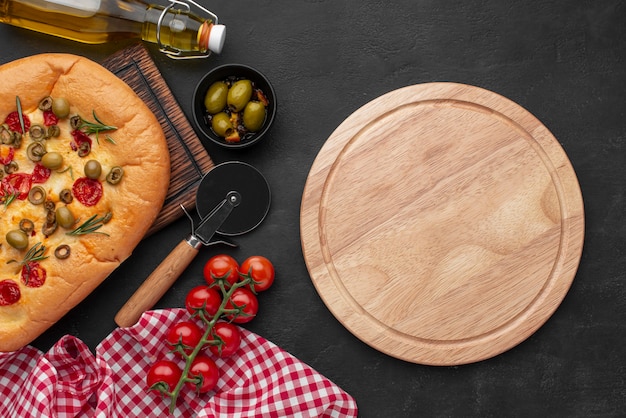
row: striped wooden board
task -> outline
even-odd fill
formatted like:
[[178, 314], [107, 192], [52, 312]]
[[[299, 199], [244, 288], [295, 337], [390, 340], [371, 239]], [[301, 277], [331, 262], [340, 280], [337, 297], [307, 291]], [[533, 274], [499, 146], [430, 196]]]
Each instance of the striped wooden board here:
[[102, 65], [115, 74], [129, 85], [147, 105], [156, 116], [162, 127], [168, 142], [171, 161], [171, 173], [170, 184], [163, 208], [147, 235], [151, 234], [162, 228], [183, 215], [180, 205], [188, 209], [195, 207], [195, 200], [196, 192], [202, 177], [214, 164], [205, 148], [199, 139], [145, 47], [141, 44], [136, 44], [120, 51], [105, 60]]

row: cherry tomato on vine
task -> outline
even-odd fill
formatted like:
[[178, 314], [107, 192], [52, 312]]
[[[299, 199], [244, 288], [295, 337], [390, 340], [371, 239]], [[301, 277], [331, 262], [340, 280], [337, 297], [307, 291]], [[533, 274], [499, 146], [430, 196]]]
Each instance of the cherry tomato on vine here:
[[200, 310], [204, 310], [211, 317], [215, 315], [222, 301], [222, 298], [219, 292], [215, 288], [203, 285], [199, 285], [190, 290], [186, 297], [185, 304], [186, 308], [189, 313], [193, 314]]
[[274, 265], [266, 257], [260, 256], [251, 256], [242, 263], [239, 270], [242, 275], [249, 275], [255, 282], [253, 285], [256, 292], [264, 291], [271, 287], [274, 281], [275, 275]]
[[149, 370], [146, 379], [146, 383], [151, 390], [156, 390], [160, 392], [166, 392], [164, 391], [172, 392], [182, 376], [182, 372], [176, 363], [168, 360], [160, 360], [153, 364]]
[[212, 331], [212, 341], [217, 341], [221, 340], [223, 344], [217, 345], [210, 345], [209, 350], [216, 356], [223, 358], [232, 356], [239, 348], [241, 341], [241, 334], [239, 329], [237, 326], [227, 322], [220, 321], [215, 324]]
[[219, 379], [219, 368], [211, 358], [205, 355], [198, 355], [192, 362], [187, 378], [198, 379], [198, 382], [187, 382], [186, 385], [198, 393], [205, 393], [210, 391], [215, 388]]
[[239, 263], [232, 257], [226, 254], [222, 254], [211, 257], [206, 263], [203, 270], [204, 278], [209, 285], [213, 285], [216, 281], [216, 279], [225, 280], [226, 287], [229, 287], [238, 281], [239, 277]]
[[167, 341], [172, 347], [176, 347], [179, 344], [183, 344], [185, 353], [190, 354], [202, 339], [203, 333], [202, 329], [196, 324], [190, 321], [183, 321], [176, 324], [169, 329], [167, 336]]
[[226, 304], [226, 309], [232, 309], [241, 308], [242, 314], [234, 315], [236, 314], [230, 314], [226, 317], [233, 322], [241, 324], [249, 322], [256, 316], [259, 306], [257, 296], [248, 288], [242, 287], [235, 290]]

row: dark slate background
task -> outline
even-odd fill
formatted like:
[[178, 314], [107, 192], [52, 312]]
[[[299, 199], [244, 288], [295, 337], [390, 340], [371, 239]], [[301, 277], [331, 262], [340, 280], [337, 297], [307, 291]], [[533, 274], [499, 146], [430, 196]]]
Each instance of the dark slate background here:
[[[274, 197], [267, 220], [251, 234], [236, 238], [239, 249], [206, 248], [157, 306], [181, 307], [187, 290], [201, 282], [202, 265], [212, 255], [224, 250], [240, 259], [260, 253], [275, 261], [278, 277], [273, 289], [261, 297], [261, 313], [247, 328], [269, 339], [324, 374], [356, 398], [362, 417], [408, 417], [419, 416], [467, 417], [534, 416], [609, 417], [622, 415], [626, 406], [626, 256], [625, 252], [626, 72], [626, 1], [613, 0], [481, 0], [405, 0], [393, 1], [365, 0], [273, 0], [202, 1], [229, 27], [224, 54], [193, 62], [176, 62], [165, 57], [152, 45], [148, 48], [179, 103], [189, 117], [194, 84], [210, 69], [222, 63], [242, 63], [257, 67], [272, 80], [278, 97], [278, 117], [267, 141], [245, 151], [226, 151], [205, 143], [214, 162], [241, 160], [254, 165], [267, 176]], [[532, 112], [552, 131], [569, 156], [579, 178], [585, 202], [586, 220], [585, 246], [576, 279], [561, 306], [542, 328], [520, 345], [490, 360], [458, 367], [430, 367], [403, 362], [378, 352], [352, 336], [329, 312], [312, 286], [300, 249], [299, 214], [302, 190], [311, 164], [327, 137], [346, 117], [368, 101], [402, 86], [433, 81], [452, 81], [480, 86], [510, 98]], [[131, 258], [83, 302], [34, 343], [45, 351], [64, 334], [74, 334], [93, 348], [115, 327], [113, 316], [156, 265], [190, 230], [183, 218], [141, 243]], [[42, 52], [69, 52], [100, 61], [132, 41], [89, 46], [0, 24], [0, 63]]]

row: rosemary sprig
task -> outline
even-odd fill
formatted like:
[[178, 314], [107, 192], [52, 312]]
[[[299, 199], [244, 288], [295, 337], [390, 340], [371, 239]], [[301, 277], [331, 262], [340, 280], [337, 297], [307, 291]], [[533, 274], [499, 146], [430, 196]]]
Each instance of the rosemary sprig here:
[[18, 196], [19, 193], [14, 191], [14, 192], [11, 193], [3, 197], [4, 198], [2, 200], [4, 205], [5, 211], [11, 203], [15, 201], [15, 200]]
[[22, 134], [26, 133], [24, 120], [23, 113], [21, 105], [21, 100], [20, 102], [19, 96], [16, 96], [16, 103], [18, 116], [20, 124], [22, 130]]
[[[81, 124], [80, 129], [88, 135], [92, 134], [96, 134], [96, 140], [99, 145], [99, 133], [104, 131], [108, 131], [117, 130], [117, 127], [103, 123], [97, 116], [95, 110], [93, 110], [93, 115], [95, 122], [89, 121], [81, 117]], [[106, 135], [108, 141], [114, 143], [116, 142], [108, 135]]]
[[72, 180], [74, 180], [74, 177], [72, 165], [69, 165], [68, 167], [62, 170], [56, 171], [59, 173], [64, 173], [68, 171], [69, 171]]
[[[18, 271], [23, 265], [28, 267], [29, 263], [43, 260], [49, 257], [45, 255], [46, 247], [40, 242], [38, 242], [29, 249], [25, 255], [23, 259], [19, 264]], [[7, 261], [7, 264], [14, 263], [18, 263], [18, 261], [14, 259]]]
[[95, 214], [88, 219], [78, 227], [72, 231], [66, 233], [67, 235], [71, 235], [75, 236], [79, 235], [83, 235], [91, 233], [96, 233], [105, 235], [110, 236], [106, 233], [97, 231], [99, 229], [105, 224], [108, 219], [108, 213], [100, 217], [96, 214]]

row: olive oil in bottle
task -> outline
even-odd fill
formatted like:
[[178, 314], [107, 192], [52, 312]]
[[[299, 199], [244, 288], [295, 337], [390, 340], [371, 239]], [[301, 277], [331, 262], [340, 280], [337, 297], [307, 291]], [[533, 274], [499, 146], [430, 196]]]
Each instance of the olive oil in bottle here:
[[[85, 43], [96, 44], [117, 40], [134, 38], [158, 44], [161, 51], [173, 58], [187, 58], [206, 57], [212, 52], [221, 53], [225, 37], [225, 26], [218, 24], [218, 17], [192, 0], [170, 0], [168, 6], [145, 3], [141, 0], [0, 0], [0, 21], [9, 24]], [[195, 6], [201, 13], [192, 12], [191, 6]]]

